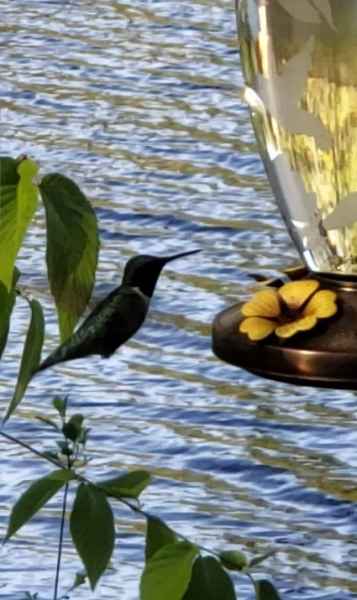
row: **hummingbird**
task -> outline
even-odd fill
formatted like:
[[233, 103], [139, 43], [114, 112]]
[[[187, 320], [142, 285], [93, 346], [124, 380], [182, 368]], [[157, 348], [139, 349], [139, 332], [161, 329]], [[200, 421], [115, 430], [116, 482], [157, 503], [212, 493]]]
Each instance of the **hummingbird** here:
[[162, 269], [169, 262], [198, 252], [201, 250], [194, 250], [169, 256], [159, 257], [148, 255], [137, 255], [129, 259], [125, 267], [121, 285], [115, 289], [97, 305], [76, 331], [52, 353], [34, 370], [33, 375], [54, 365], [63, 362], [83, 358], [90, 355], [98, 354], [104, 358], [108, 358], [137, 332], [142, 325], [148, 312], [150, 302]]

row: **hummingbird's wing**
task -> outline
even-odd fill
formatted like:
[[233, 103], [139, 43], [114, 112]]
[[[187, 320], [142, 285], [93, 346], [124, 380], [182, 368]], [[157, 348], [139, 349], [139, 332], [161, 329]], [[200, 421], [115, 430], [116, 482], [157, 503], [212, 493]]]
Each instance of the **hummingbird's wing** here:
[[121, 345], [134, 335], [144, 321], [148, 308], [149, 301], [138, 291], [128, 286], [121, 286], [112, 291], [104, 300], [100, 302], [73, 335], [61, 345], [41, 363], [35, 373], [61, 362], [82, 358], [90, 355], [97, 354], [108, 357]]
[[100, 354], [104, 357], [108, 357], [121, 345], [133, 336], [143, 323], [147, 313], [149, 305], [149, 299], [137, 289], [126, 285], [122, 285], [110, 293], [103, 301], [98, 304], [82, 325], [78, 333], [83, 329], [90, 332], [90, 336], [95, 342], [93, 345], [96, 351], [91, 353]]

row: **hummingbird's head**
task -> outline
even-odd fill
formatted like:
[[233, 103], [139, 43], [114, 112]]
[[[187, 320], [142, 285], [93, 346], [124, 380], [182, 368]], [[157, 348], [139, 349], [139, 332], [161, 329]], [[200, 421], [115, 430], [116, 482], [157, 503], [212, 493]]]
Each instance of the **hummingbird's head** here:
[[139, 288], [142, 293], [149, 297], [152, 296], [157, 282], [163, 267], [169, 262], [178, 258], [199, 252], [201, 250], [196, 250], [163, 257], [157, 257], [149, 255], [138, 255], [131, 258], [127, 263], [125, 267], [122, 283], [129, 286]]

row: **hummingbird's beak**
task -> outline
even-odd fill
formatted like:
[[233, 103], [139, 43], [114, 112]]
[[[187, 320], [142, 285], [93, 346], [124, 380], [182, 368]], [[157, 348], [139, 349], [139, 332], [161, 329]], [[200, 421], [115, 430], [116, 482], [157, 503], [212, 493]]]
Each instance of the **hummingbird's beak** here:
[[201, 249], [196, 249], [196, 250], [185, 252], [170, 256], [162, 258], [164, 264], [173, 260], [175, 260], [182, 257], [190, 255], [195, 254], [201, 251]]

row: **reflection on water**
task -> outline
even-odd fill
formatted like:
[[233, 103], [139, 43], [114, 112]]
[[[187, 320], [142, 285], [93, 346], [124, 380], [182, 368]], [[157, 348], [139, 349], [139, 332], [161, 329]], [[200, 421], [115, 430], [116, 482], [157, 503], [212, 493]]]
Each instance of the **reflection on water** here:
[[245, 95], [253, 110], [253, 119], [269, 175], [277, 191], [277, 196], [284, 218], [290, 221], [291, 233], [312, 270], [355, 273], [357, 268], [357, 179], [355, 167], [357, 152], [355, 129], [357, 96], [356, 61], [356, 30], [357, 4], [348, 0], [318, 0], [312, 3], [304, 0], [296, 6], [288, 0], [243, 0], [240, 13], [244, 69], [248, 85]]
[[[354, 488], [357, 472], [355, 419], [357, 415], [355, 394], [294, 388], [254, 378], [213, 358], [210, 348], [210, 323], [218, 311], [249, 292], [249, 271], [270, 275], [297, 258], [278, 214], [258, 158], [246, 109], [241, 99], [243, 86], [238, 64], [233, 6], [230, 0], [163, 0], [130, 2], [73, 0], [66, 4], [47, 1], [6, 1], [2, 4], [0, 69], [1, 153], [16, 155], [27, 151], [39, 161], [46, 172], [61, 171], [76, 179], [92, 199], [101, 223], [102, 246], [95, 298], [99, 298], [118, 283], [126, 258], [137, 252], [175, 253], [187, 247], [202, 247], [202, 254], [167, 267], [160, 278], [149, 319], [138, 335], [106, 362], [95, 358], [61, 365], [35, 378], [8, 431], [45, 449], [51, 446], [52, 434], [35, 417], [49, 410], [51, 396], [68, 392], [73, 410], [83, 412], [90, 420], [91, 434], [89, 476], [94, 478], [107, 471], [144, 466], [155, 474], [154, 484], [143, 494], [144, 506], [202, 544], [215, 549], [238, 545], [249, 553], [275, 547], [279, 552], [265, 566], [287, 599], [351, 600], [357, 593]], [[0, 599], [30, 589], [44, 598], [51, 596], [60, 508], [54, 500], [1, 551]], [[102, 581], [95, 598], [135, 600], [142, 559], [142, 522], [117, 508], [118, 542], [112, 570]], [[59, 338], [44, 276], [44, 217], [40, 212], [21, 257], [24, 287], [43, 302], [48, 320], [46, 350], [53, 350]], [[0, 439], [2, 455], [0, 516], [3, 533], [9, 508], [31, 477], [47, 473], [47, 466]], [[0, 368], [0, 397], [4, 411], [17, 370], [20, 350], [29, 316], [27, 305], [19, 299], [12, 324], [11, 343]], [[64, 561], [64, 586], [69, 586], [79, 565], [67, 537]], [[238, 578], [242, 598], [248, 597], [248, 582]], [[75, 598], [88, 598], [86, 587], [77, 591]]]

